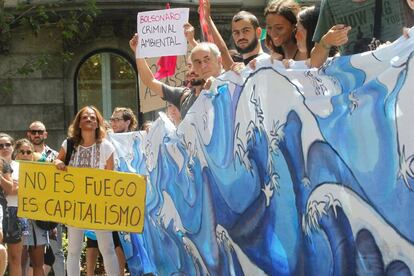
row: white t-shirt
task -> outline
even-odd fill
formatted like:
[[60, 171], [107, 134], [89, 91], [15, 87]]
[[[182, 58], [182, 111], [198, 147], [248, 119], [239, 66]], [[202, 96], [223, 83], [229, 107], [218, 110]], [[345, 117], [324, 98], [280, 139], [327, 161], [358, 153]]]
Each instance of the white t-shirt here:
[[[14, 180], [18, 181], [19, 179], [19, 163], [13, 160], [12, 160], [10, 164], [11, 167], [13, 171], [12, 174], [12, 180]], [[7, 205], [9, 207], [17, 207], [18, 205], [18, 196], [17, 194], [15, 195], [6, 195]]]
[[[104, 169], [107, 161], [112, 154], [113, 154], [115, 150], [112, 144], [107, 140], [103, 139], [102, 143], [98, 144], [94, 144], [88, 147], [85, 147], [80, 145], [76, 147], [71, 156], [69, 164], [71, 166], [77, 167], [92, 168], [97, 168]], [[62, 144], [62, 148], [67, 152], [67, 139]]]

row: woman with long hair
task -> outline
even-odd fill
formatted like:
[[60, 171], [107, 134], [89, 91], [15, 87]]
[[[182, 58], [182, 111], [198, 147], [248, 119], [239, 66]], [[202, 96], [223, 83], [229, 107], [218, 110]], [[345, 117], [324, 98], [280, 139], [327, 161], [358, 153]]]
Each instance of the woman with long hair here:
[[278, 0], [269, 3], [265, 10], [264, 14], [266, 23], [266, 29], [267, 33], [265, 42], [273, 57], [279, 54], [279, 60], [284, 59], [303, 60], [307, 59], [307, 55], [299, 51], [296, 42], [295, 36], [297, 19], [297, 15], [300, 11], [300, 7], [294, 0]]
[[[69, 161], [69, 165], [74, 167], [95, 168], [113, 170], [114, 164], [114, 157], [113, 159], [114, 148], [110, 142], [105, 139], [106, 134], [105, 130], [103, 117], [96, 107], [92, 106], [85, 106], [76, 115], [68, 131], [69, 138], [74, 145], [74, 150]], [[80, 275], [80, 264], [79, 264], [82, 248], [84, 236], [84, 229], [68, 226], [68, 243], [67, 272], [69, 276]], [[111, 231], [95, 230], [100, 250], [104, 260], [104, 264], [107, 275], [114, 276], [119, 276], [119, 270], [118, 263], [115, 251]], [[66, 166], [64, 162], [66, 155], [68, 140], [64, 140], [55, 163], [56, 168], [60, 170], [66, 170]]]
[[7, 216], [3, 219], [6, 219], [7, 228], [4, 232], [4, 240], [7, 244], [9, 276], [19, 275], [18, 276], [22, 275], [21, 260], [23, 246], [22, 239], [22, 230], [23, 220], [17, 217], [17, 212], [18, 200], [17, 196], [18, 186], [18, 163], [11, 159], [12, 158], [14, 147], [14, 139], [9, 135], [5, 133], [0, 133], [0, 156], [11, 166], [12, 172], [11, 178], [7, 179], [2, 178], [2, 187], [6, 193], [7, 207]]

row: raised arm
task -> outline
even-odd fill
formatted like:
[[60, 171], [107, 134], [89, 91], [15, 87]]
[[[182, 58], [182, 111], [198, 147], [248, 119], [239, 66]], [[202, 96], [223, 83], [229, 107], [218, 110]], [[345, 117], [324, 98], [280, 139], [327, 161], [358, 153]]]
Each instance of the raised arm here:
[[310, 63], [311, 67], [319, 67], [323, 65], [328, 58], [331, 47], [336, 46], [340, 46], [348, 42], [348, 34], [351, 29], [351, 26], [347, 26], [340, 24], [332, 27], [321, 39], [318, 44], [316, 42], [311, 52], [311, 58]]
[[225, 71], [231, 70], [234, 64], [233, 60], [230, 54], [225, 42], [220, 34], [213, 21], [211, 17], [211, 9], [210, 0], [204, 0], [203, 2], [204, 14], [205, 19], [208, 25], [214, 40], [214, 42], [217, 46], [221, 52], [222, 60], [223, 67]]
[[[146, 58], [136, 58], [136, 62], [138, 73], [142, 81], [150, 90], [154, 92], [161, 97], [163, 97], [162, 84], [163, 83], [154, 78], [153, 74], [150, 69], [145, 59]], [[131, 39], [129, 43], [131, 49], [136, 55], [136, 51], [138, 43], [138, 36], [136, 33]]]
[[184, 26], [184, 33], [190, 48], [191, 49], [195, 47], [198, 43], [195, 39], [194, 36], [194, 27], [189, 23], [185, 23]]

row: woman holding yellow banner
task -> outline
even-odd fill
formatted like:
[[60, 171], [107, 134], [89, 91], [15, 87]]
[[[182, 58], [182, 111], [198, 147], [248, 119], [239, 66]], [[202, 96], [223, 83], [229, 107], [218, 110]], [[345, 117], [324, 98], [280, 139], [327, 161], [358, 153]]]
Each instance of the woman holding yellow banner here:
[[[34, 276], [40, 275], [44, 275], [43, 267], [44, 263], [44, 252], [45, 246], [49, 243], [48, 232], [37, 225], [34, 220], [21, 218], [21, 225], [23, 241], [22, 264], [22, 275], [29, 275], [28, 272], [29, 266], [27, 253], [29, 254], [31, 267], [32, 267]], [[13, 154], [15, 160], [34, 161], [38, 158], [35, 154], [33, 143], [24, 138], [17, 141], [15, 145]], [[14, 172], [17, 179], [19, 170], [19, 166], [17, 166]]]
[[[103, 117], [96, 107], [92, 106], [85, 106], [78, 112], [69, 128], [68, 134], [69, 138], [64, 141], [55, 162], [56, 168], [60, 170], [66, 170], [66, 164], [76, 167], [91, 168], [97, 168], [109, 170], [113, 170], [114, 164], [113, 154], [114, 149], [111, 143], [105, 139], [106, 134], [105, 130]], [[67, 273], [69, 276], [80, 275], [80, 264], [79, 264], [84, 236], [84, 229], [68, 226], [68, 244]], [[99, 248], [104, 260], [104, 264], [107, 275], [116, 276], [120, 273], [117, 258], [115, 252], [111, 231], [95, 230], [98, 242]]]

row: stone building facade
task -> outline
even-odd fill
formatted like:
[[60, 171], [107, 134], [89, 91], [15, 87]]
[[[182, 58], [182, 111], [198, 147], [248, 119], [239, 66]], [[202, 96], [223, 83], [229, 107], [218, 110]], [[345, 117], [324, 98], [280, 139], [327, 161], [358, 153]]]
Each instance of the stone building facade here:
[[[65, 137], [67, 128], [74, 115], [81, 106], [93, 104], [103, 111], [104, 117], [108, 119], [114, 106], [129, 106], [139, 115], [140, 122], [147, 118], [154, 118], [154, 110], [166, 106], [139, 83], [132, 53], [129, 48], [128, 42], [132, 34], [136, 32], [136, 16], [138, 12], [165, 8], [167, 1], [151, 1], [125, 0], [121, 1], [97, 0], [96, 4], [99, 12], [92, 25], [76, 42], [66, 44], [55, 25], [43, 26], [37, 34], [26, 26], [14, 26], [8, 41], [1, 41], [0, 50], [0, 104], [1, 132], [6, 132], [17, 138], [23, 138], [30, 122], [34, 120], [41, 120], [46, 124], [49, 134], [48, 143], [57, 149]], [[229, 23], [233, 14], [242, 9], [251, 11], [263, 21], [262, 13], [267, 1], [263, 0], [247, 0], [243, 1], [223, 0], [211, 0], [213, 16], [224, 38], [230, 42], [231, 33]], [[14, 11], [19, 4], [38, 5], [53, 2], [59, 2], [59, 12], [67, 13], [82, 6], [86, 0], [67, 0], [63, 1], [43, 0], [2, 0], [0, 6], [6, 11]], [[198, 30], [198, 0], [173, 0], [169, 2], [172, 8], [183, 7], [190, 7], [190, 21]], [[38, 57], [41, 61], [43, 56], [47, 56], [41, 69], [22, 73], [15, 73], [26, 65], [29, 58]], [[179, 85], [183, 77], [185, 62], [183, 58], [178, 61], [176, 77], [165, 80], [173, 85]], [[61, 55], [67, 49], [73, 54], [67, 61]], [[198, 31], [195, 36], [201, 37]]]

